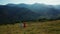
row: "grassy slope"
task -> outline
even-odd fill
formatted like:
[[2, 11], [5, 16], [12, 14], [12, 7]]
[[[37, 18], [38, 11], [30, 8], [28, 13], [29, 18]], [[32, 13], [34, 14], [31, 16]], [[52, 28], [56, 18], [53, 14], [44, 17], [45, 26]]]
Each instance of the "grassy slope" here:
[[27, 27], [26, 28], [22, 28], [19, 23], [12, 25], [9, 24], [5, 25], [0, 25], [0, 34], [24, 34], [24, 30], [26, 34], [60, 34], [60, 20], [56, 20], [58, 21], [53, 21], [41, 22], [42, 23], [38, 22], [34, 23], [33, 22], [29, 23], [27, 23]]

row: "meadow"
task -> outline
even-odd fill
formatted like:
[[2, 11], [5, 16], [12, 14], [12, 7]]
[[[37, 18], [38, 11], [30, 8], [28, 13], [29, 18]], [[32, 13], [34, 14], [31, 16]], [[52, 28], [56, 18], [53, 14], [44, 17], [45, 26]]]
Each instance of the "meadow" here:
[[40, 22], [26, 22], [26, 28], [23, 28], [21, 25], [20, 27], [21, 23], [11, 24], [4, 25], [0, 25], [0, 34], [60, 34], [60, 20], [54, 20], [56, 21], [52, 21]]

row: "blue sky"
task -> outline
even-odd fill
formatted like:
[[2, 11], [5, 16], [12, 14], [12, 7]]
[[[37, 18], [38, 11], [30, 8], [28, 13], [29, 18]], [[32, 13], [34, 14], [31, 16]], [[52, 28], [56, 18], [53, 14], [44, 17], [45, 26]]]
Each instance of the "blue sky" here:
[[2, 3], [2, 5], [10, 3], [16, 4], [23, 3], [29, 4], [38, 3], [42, 3], [52, 5], [60, 4], [60, 0], [0, 0], [0, 6]]

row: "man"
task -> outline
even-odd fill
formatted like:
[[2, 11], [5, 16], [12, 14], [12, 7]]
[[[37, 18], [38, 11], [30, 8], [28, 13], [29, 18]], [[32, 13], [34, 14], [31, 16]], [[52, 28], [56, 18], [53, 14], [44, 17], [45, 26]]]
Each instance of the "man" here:
[[26, 27], [26, 23], [24, 21], [23, 23], [23, 27], [25, 28]]

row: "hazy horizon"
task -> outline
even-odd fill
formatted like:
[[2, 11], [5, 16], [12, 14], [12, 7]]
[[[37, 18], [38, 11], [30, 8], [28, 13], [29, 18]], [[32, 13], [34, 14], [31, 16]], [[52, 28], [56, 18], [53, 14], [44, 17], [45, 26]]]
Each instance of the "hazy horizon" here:
[[59, 5], [60, 4], [60, 0], [0, 0], [0, 5], [3, 5], [11, 3], [14, 4], [19, 4], [23, 3], [28, 4], [32, 4], [37, 3], [50, 5]]

